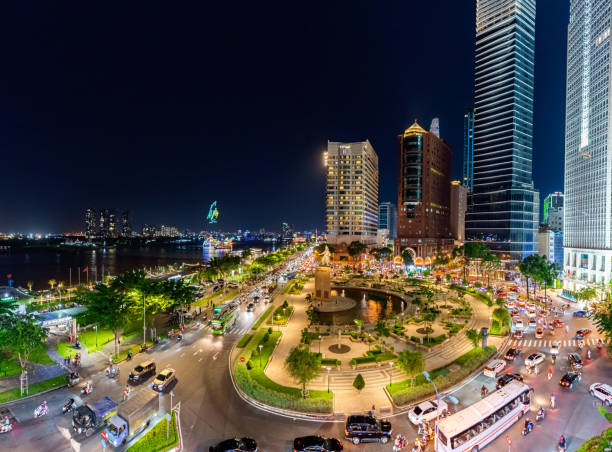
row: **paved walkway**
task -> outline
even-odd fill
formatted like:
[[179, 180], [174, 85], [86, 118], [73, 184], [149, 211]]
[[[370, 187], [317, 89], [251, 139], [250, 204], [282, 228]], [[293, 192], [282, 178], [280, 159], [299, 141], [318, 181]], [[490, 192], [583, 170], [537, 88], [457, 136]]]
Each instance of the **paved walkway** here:
[[[335, 396], [334, 411], [343, 413], [362, 412], [374, 405], [379, 409], [390, 409], [391, 403], [383, 388], [392, 381], [406, 380], [407, 376], [400, 370], [383, 363], [376, 367], [369, 367], [353, 370], [349, 363], [351, 357], [364, 355], [368, 348], [366, 344], [351, 341], [348, 336], [341, 336], [340, 343], [351, 347], [351, 351], [345, 355], [330, 353], [328, 347], [339, 342], [337, 334], [322, 337], [320, 347], [323, 357], [341, 359], [342, 365], [338, 368], [332, 368], [328, 375], [324, 370], [306, 386], [311, 389], [327, 390], [328, 386]], [[287, 326], [283, 328], [283, 334], [266, 369], [266, 375], [279, 384], [296, 387], [296, 382], [289, 377], [284, 368], [284, 362], [293, 347], [300, 343], [302, 330], [308, 325], [307, 304], [304, 298], [306, 294], [314, 292], [314, 279], [310, 279], [305, 285], [302, 295], [279, 295], [295, 307], [294, 312]], [[472, 344], [465, 336], [464, 332], [471, 328], [489, 327], [491, 314], [495, 307], [489, 307], [476, 298], [466, 294], [465, 298], [472, 308], [473, 315], [462, 331], [444, 343], [425, 353], [426, 371], [445, 366], [473, 348]], [[415, 349], [414, 345], [395, 338], [385, 338], [387, 345], [393, 345], [395, 353], [405, 349]], [[360, 392], [353, 388], [352, 383], [357, 374], [361, 374], [366, 382], [365, 388]], [[504, 338], [496, 337], [489, 337], [488, 344], [500, 347]], [[310, 347], [313, 352], [319, 352], [319, 340], [314, 340]]]

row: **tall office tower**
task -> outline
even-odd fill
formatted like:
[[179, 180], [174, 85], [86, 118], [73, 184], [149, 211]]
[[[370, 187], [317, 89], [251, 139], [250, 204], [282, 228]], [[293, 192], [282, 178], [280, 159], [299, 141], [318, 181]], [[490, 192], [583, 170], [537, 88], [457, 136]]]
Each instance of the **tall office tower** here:
[[95, 237], [98, 233], [98, 214], [96, 208], [87, 208], [85, 212], [85, 220], [86, 234], [87, 238], [91, 238]]
[[395, 238], [397, 233], [397, 212], [395, 204], [388, 202], [384, 202], [379, 205], [378, 212], [378, 230], [384, 229], [388, 231], [388, 238]]
[[563, 230], [564, 195], [558, 191], [554, 193], [550, 194], [544, 199], [543, 208], [543, 224], [547, 225], [549, 230], [557, 232]]
[[124, 210], [121, 214], [121, 227], [120, 236], [125, 237], [130, 237], [132, 234], [131, 218], [131, 214], [129, 210]]
[[532, 178], [532, 154], [535, 24], [536, 7], [535, 0], [477, 0], [476, 17], [475, 119], [474, 130], [474, 173], [472, 193], [469, 197], [466, 224], [467, 240], [484, 242], [503, 259], [516, 261], [528, 255], [536, 253], [538, 244], [539, 194], [534, 188]]
[[469, 188], [469, 192], [473, 190], [473, 179], [474, 173], [473, 168], [474, 160], [474, 110], [469, 108], [464, 115], [464, 133], [463, 168], [463, 185]]
[[468, 187], [460, 183], [460, 181], [452, 181], [450, 188], [450, 229], [452, 237], [459, 242], [465, 242], [465, 218], [467, 210], [467, 205]]
[[610, 88], [610, 33], [611, 11], [610, 0], [571, 0], [568, 33], [566, 108], [564, 215], [564, 284], [566, 289], [576, 290], [588, 283], [606, 283], [610, 280], [612, 269], [612, 152], [610, 128], [611, 117], [609, 106], [612, 101], [612, 92]]
[[327, 241], [332, 244], [348, 244], [353, 241], [360, 241], [369, 245], [376, 243], [378, 224], [378, 157], [370, 142], [366, 141], [349, 143], [329, 142], [325, 158], [328, 171], [327, 180], [326, 219]]
[[412, 126], [405, 130], [403, 134], [398, 135], [399, 148], [398, 181], [398, 223], [397, 238], [394, 242], [395, 254], [399, 255], [404, 248], [412, 248], [416, 258], [415, 263], [416, 267], [430, 266], [436, 256], [450, 253], [454, 244], [450, 230], [450, 180], [452, 153], [450, 146], [431, 132], [427, 132], [415, 122]]

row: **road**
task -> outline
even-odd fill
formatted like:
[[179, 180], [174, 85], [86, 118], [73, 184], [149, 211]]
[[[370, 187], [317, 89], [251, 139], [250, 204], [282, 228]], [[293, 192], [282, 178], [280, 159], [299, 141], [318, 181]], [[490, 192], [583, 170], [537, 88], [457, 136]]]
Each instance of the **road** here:
[[[253, 313], [245, 313], [243, 304], [241, 316], [233, 330], [224, 336], [213, 336], [208, 327], [203, 326], [187, 331], [181, 344], [174, 341], [163, 344], [145, 358], [154, 360], [159, 370], [168, 365], [177, 371], [177, 382], [173, 389], [175, 403], [180, 400], [183, 437], [185, 451], [207, 451], [210, 445], [232, 436], [248, 436], [256, 438], [262, 451], [291, 451], [292, 439], [297, 436], [313, 434], [343, 438], [344, 424], [293, 420], [258, 410], [243, 401], [234, 391], [229, 375], [228, 360], [232, 347], [266, 308], [261, 302]], [[545, 420], [526, 438], [521, 437], [522, 425], [516, 424], [507, 432], [513, 440], [512, 450], [521, 451], [553, 450], [560, 432], [568, 438], [569, 450], [575, 450], [583, 440], [600, 432], [605, 427], [606, 421], [596, 410], [596, 404], [588, 392], [588, 386], [595, 381], [610, 382], [607, 376], [612, 375], [612, 362], [595, 352], [591, 361], [586, 362], [583, 379], [573, 391], [559, 390], [558, 380], [566, 369], [565, 357], [568, 351], [574, 351], [574, 347], [567, 342], [561, 350], [553, 378], [547, 381], [545, 367], [539, 376], [526, 375], [524, 380], [534, 388], [536, 396], [532, 407], [534, 420], [538, 404], [546, 405], [551, 391], [557, 393], [557, 409], [548, 412]], [[61, 406], [64, 401], [78, 392], [78, 388], [55, 391], [44, 396], [51, 407], [47, 416], [33, 421], [32, 413], [43, 397], [38, 397], [12, 406], [11, 410], [17, 420], [13, 432], [0, 436], [0, 450], [16, 449], [22, 451], [102, 451], [99, 434], [87, 439], [74, 439], [70, 425], [70, 415], [60, 416]], [[120, 364], [121, 373], [118, 380], [107, 378], [102, 371], [93, 376], [94, 393], [86, 397], [95, 400], [105, 395], [120, 401], [129, 370], [146, 357], [138, 355], [137, 359]], [[450, 407], [456, 411], [478, 400], [481, 386], [485, 383], [492, 390], [495, 381], [481, 375], [467, 383], [453, 394], [459, 399], [459, 405]], [[523, 343], [523, 352], [520, 359], [508, 367], [507, 371], [524, 373], [523, 357], [536, 350], [545, 352], [547, 366], [551, 361], [544, 341], [536, 341], [532, 333], [528, 333]], [[404, 433], [412, 440], [415, 434], [405, 415], [399, 415], [391, 418], [394, 433]], [[390, 451], [391, 445], [370, 444], [357, 446], [344, 442], [346, 451]], [[589, 324], [588, 319], [574, 318], [568, 315], [563, 319], [570, 323], [570, 332]], [[508, 452], [504, 434], [485, 449], [492, 451]], [[570, 341], [565, 329], [557, 330], [555, 339]], [[168, 408], [170, 395], [164, 393], [161, 397], [162, 407]], [[151, 390], [144, 385], [133, 390]]]

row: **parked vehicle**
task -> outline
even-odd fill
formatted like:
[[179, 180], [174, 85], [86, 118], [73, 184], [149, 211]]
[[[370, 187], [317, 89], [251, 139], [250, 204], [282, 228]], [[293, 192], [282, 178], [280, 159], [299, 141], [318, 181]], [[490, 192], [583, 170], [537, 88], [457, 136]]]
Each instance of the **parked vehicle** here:
[[209, 452], [257, 452], [257, 444], [255, 440], [251, 438], [246, 437], [242, 438], [234, 438], [223, 441], [214, 446], [210, 446]]
[[151, 391], [146, 390], [137, 392], [117, 409], [117, 414], [112, 416], [109, 420], [105, 429], [107, 441], [114, 447], [118, 447], [124, 445], [136, 435], [144, 430], [149, 424], [152, 418], [157, 414], [159, 407], [159, 396]]
[[133, 384], [137, 384], [141, 383], [156, 373], [156, 364], [152, 361], [146, 361], [134, 367], [134, 368], [130, 373], [128, 377], [128, 381]]
[[342, 443], [338, 440], [334, 438], [327, 438], [319, 436], [307, 436], [303, 437], [295, 438], [293, 444], [293, 452], [335, 452], [342, 451], [343, 449]]
[[601, 400], [606, 406], [610, 406], [612, 403], [612, 386], [605, 384], [599, 383], [595, 383], [590, 386], [589, 392], [592, 396]]
[[361, 415], [352, 415], [347, 418], [345, 429], [345, 438], [355, 444], [370, 442], [377, 442], [386, 443], [391, 439], [392, 429], [391, 423], [385, 420], [378, 420], [371, 416]]
[[162, 392], [176, 379], [175, 370], [171, 368], [166, 368], [159, 373], [153, 382], [152, 389], [158, 391]]
[[107, 396], [92, 403], [80, 406], [74, 410], [72, 422], [73, 430], [78, 434], [84, 434], [88, 437], [92, 435], [95, 431], [104, 427], [109, 419], [116, 414], [118, 404]]
[[492, 378], [496, 378], [506, 367], [506, 362], [500, 359], [496, 359], [492, 361], [484, 368], [483, 373], [484, 375]]
[[413, 425], [418, 425], [425, 421], [428, 422], [436, 419], [437, 415], [445, 415], [448, 411], [448, 405], [444, 400], [440, 400], [439, 406], [435, 400], [423, 402], [412, 409], [408, 414], [408, 418]]

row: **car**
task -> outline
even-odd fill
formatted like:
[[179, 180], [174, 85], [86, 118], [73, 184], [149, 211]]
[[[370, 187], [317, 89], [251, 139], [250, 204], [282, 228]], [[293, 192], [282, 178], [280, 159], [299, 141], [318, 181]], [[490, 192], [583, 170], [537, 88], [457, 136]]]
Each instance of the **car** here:
[[520, 350], [515, 348], [510, 348], [507, 352], [505, 356], [505, 359], [509, 361], [514, 361], [520, 354]]
[[516, 329], [522, 329], [524, 327], [522, 319], [518, 319], [513, 322]]
[[573, 369], [579, 369], [583, 367], [583, 362], [578, 353], [571, 353], [569, 354], [568, 355], [568, 363], [571, 367]]
[[152, 389], [157, 391], [162, 392], [176, 379], [175, 370], [171, 368], [166, 368], [161, 371], [157, 376], [153, 382]]
[[152, 375], [156, 374], [156, 364], [152, 361], [146, 361], [138, 365], [133, 368], [128, 377], [128, 381], [133, 384], [138, 384], [144, 381]]
[[511, 316], [514, 317], [520, 317], [520, 312], [517, 310], [515, 309], [511, 311]]
[[527, 316], [531, 319], [535, 318], [536, 316], [536, 312], [533, 310], [529, 309], [528, 311], [527, 309]]
[[390, 440], [392, 432], [392, 427], [390, 422], [385, 420], [376, 420], [373, 416], [361, 415], [350, 415], [347, 419], [345, 426], [345, 435], [346, 439], [356, 444], [368, 442], [377, 442], [386, 443]]
[[253, 303], [249, 303], [246, 308], [246, 312], [252, 312], [254, 310], [255, 306]]
[[540, 339], [544, 337], [544, 332], [542, 327], [537, 327], [535, 333], [535, 337], [536, 339]]
[[496, 385], [496, 389], [499, 389], [503, 387], [512, 381], [515, 380], [522, 382], [523, 381], [523, 377], [519, 374], [514, 373], [514, 374], [510, 373], [504, 375], [497, 380]]
[[581, 376], [579, 373], [569, 372], [568, 372], [561, 378], [559, 382], [560, 386], [565, 387], [567, 387], [571, 389], [573, 388], [575, 384], [581, 380]]
[[587, 328], [581, 328], [583, 329], [579, 329], [576, 333], [576, 338], [578, 339], [582, 339], [591, 333], [591, 330]]
[[436, 419], [437, 414], [446, 414], [448, 411], [448, 406], [444, 400], [440, 400], [439, 406], [436, 402], [436, 400], [429, 401], [423, 402], [415, 407], [408, 413], [408, 417], [411, 423], [415, 425], [419, 425], [424, 421], [428, 422]]
[[293, 452], [333, 452], [342, 451], [343, 449], [342, 443], [338, 440], [334, 438], [328, 438], [312, 435], [314, 436], [307, 436], [296, 438], [294, 439], [293, 448]]
[[257, 444], [255, 440], [247, 437], [242, 438], [234, 438], [223, 441], [214, 446], [210, 446], [209, 452], [257, 452]]
[[588, 313], [584, 310], [577, 310], [579, 311], [575, 311], [573, 314], [574, 317], [587, 317], [588, 315]]
[[533, 367], [543, 362], [545, 357], [543, 353], [536, 352], [529, 355], [527, 359], [525, 361], [525, 365], [528, 367]]
[[592, 396], [601, 400], [606, 406], [610, 406], [612, 403], [612, 388], [609, 384], [595, 383], [590, 386], [589, 391]]
[[515, 339], [519, 340], [523, 339], [524, 335], [523, 331], [521, 330], [518, 330], [514, 331], [512, 336], [514, 340]]
[[551, 354], [554, 355], [558, 355], [559, 353], [560, 344], [558, 341], [554, 341], [551, 346], [550, 351]]
[[531, 328], [536, 328], [537, 324], [537, 322], [535, 318], [531, 318], [528, 323], [528, 326]]
[[491, 361], [488, 365], [486, 365], [483, 371], [483, 375], [493, 378], [495, 378], [503, 371], [506, 366], [506, 362], [500, 359], [496, 359]]
[[564, 326], [564, 322], [558, 319], [555, 319], [553, 322], [554, 327], [557, 328], [562, 328]]

